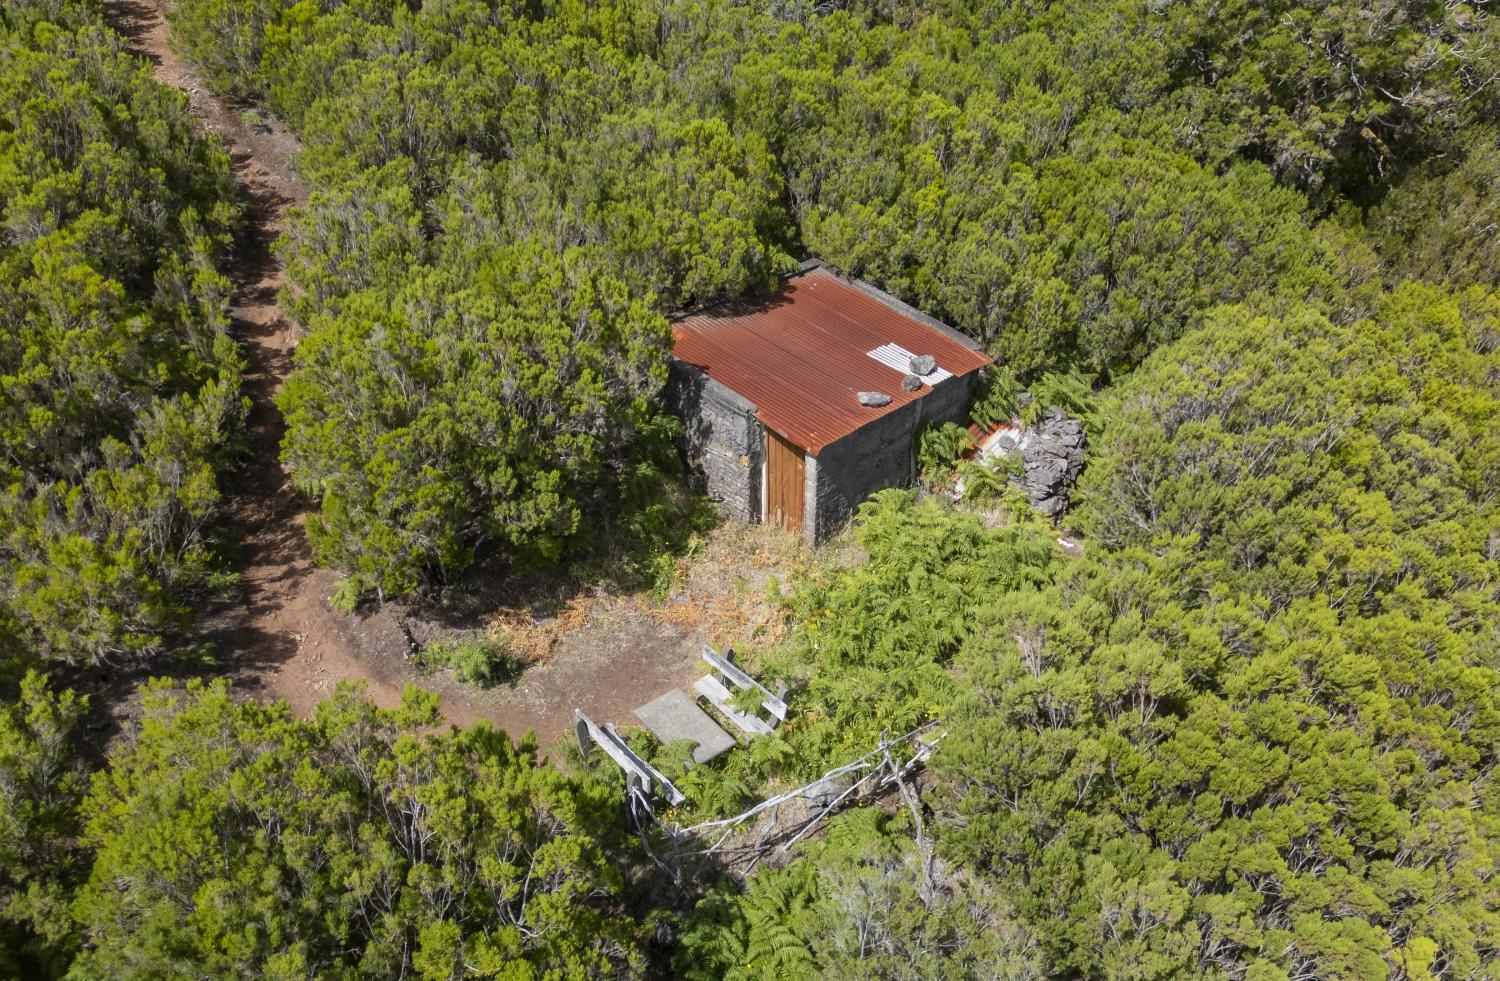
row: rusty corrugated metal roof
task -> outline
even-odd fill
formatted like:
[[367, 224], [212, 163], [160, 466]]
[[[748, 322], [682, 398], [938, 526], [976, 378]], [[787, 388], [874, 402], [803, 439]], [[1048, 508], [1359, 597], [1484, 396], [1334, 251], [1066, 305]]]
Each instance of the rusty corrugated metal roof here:
[[[881, 364], [866, 353], [890, 342], [914, 353], [932, 355], [940, 368], [962, 377], [992, 362], [988, 356], [869, 287], [852, 283], [819, 266], [785, 279], [770, 297], [739, 300], [690, 315], [674, 323], [674, 355], [754, 403], [763, 424], [814, 455], [841, 437], [931, 391], [927, 385], [914, 394], [901, 390], [903, 373]], [[858, 404], [859, 391], [879, 391], [891, 396], [891, 404], [877, 409]]]

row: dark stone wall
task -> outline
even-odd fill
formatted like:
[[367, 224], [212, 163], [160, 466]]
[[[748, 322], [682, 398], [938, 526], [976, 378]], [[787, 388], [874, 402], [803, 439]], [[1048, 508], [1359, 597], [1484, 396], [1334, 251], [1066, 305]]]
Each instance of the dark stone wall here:
[[726, 518], [746, 522], [759, 522], [761, 515], [761, 490], [764, 437], [754, 404], [691, 366], [673, 358], [665, 395], [668, 408], [682, 419], [684, 426], [684, 449], [690, 472], [696, 477], [699, 488], [718, 501]]
[[909, 486], [914, 480], [914, 439], [922, 424], [933, 422], [966, 423], [973, 381], [973, 374], [950, 378], [919, 399], [886, 414], [824, 448], [814, 460], [809, 457], [806, 490], [808, 504], [805, 531], [810, 542], [821, 542], [840, 529], [871, 494], [888, 487]]
[[[966, 423], [974, 375], [953, 377], [913, 402], [885, 414], [826, 447], [815, 457], [806, 457], [804, 533], [810, 542], [819, 543], [841, 529], [870, 495], [887, 487], [909, 486], [914, 478], [913, 442], [920, 427], [929, 422]], [[765, 435], [754, 404], [693, 367], [673, 359], [666, 394], [667, 407], [683, 420], [685, 458], [699, 488], [720, 503], [725, 518], [750, 523], [760, 522]]]

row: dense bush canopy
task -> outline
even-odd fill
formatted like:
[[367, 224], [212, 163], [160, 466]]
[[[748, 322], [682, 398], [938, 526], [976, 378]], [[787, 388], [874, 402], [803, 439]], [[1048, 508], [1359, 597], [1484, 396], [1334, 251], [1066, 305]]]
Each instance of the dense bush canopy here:
[[144, 719], [129, 748], [116, 754], [82, 805], [86, 843], [96, 851], [91, 877], [74, 906], [92, 948], [78, 967], [85, 976], [122, 977], [170, 969], [202, 976], [400, 976], [404, 971], [432, 980], [460, 975], [586, 977], [612, 973], [636, 960], [632, 924], [610, 912], [622, 880], [591, 836], [612, 823], [613, 800], [536, 763], [535, 751], [483, 726], [447, 736], [422, 734], [438, 721], [436, 696], [410, 691], [400, 711], [385, 712], [346, 691], [321, 704], [316, 719], [297, 723], [282, 706], [233, 705], [224, 687], [148, 691]]
[[1210, 327], [1161, 352], [1124, 386], [1087, 477], [1085, 521], [1100, 549], [1047, 587], [985, 603], [959, 661], [972, 684], [938, 764], [953, 860], [990, 870], [1024, 897], [1019, 908], [1063, 969], [1095, 976], [1155, 976], [1175, 970], [1356, 977], [1399, 971], [1459, 977], [1493, 971], [1499, 911], [1491, 884], [1500, 860], [1500, 813], [1491, 784], [1500, 737], [1496, 521], [1500, 360], [1484, 340], [1496, 323], [1494, 295], [1408, 287], [1390, 294], [1372, 319], [1337, 328], [1315, 314], [1269, 322], [1237, 309], [1219, 312]]
[[[263, 97], [303, 138], [302, 168], [318, 191], [286, 239], [292, 308], [318, 338], [289, 395], [288, 462], [324, 510], [313, 531], [320, 558], [345, 568], [358, 590], [393, 595], [464, 568], [478, 549], [496, 545], [515, 557], [556, 555], [613, 505], [603, 491], [649, 418], [665, 334], [649, 317], [765, 285], [804, 248], [971, 332], [1024, 378], [1072, 360], [1097, 373], [1119, 373], [1200, 324], [1213, 305], [1251, 301], [1269, 312], [1312, 300], [1336, 315], [1364, 313], [1357, 234], [1343, 226], [1314, 227], [1311, 207], [1379, 196], [1404, 169], [1447, 154], [1483, 112], [1475, 99], [1487, 83], [1489, 22], [1467, 6], [1392, 5], [1389, 23], [1337, 7], [1305, 24], [1249, 6], [1215, 14], [1186, 5], [1072, 2], [1037, 13], [950, 2], [928, 13], [857, 6], [825, 13], [796, 5], [656, 4], [293, 4], [280, 0], [184, 0], [170, 9], [176, 39], [226, 91]], [[452, 400], [435, 380], [397, 408], [382, 396], [349, 399], [351, 387], [382, 389], [373, 372], [454, 378], [529, 357], [569, 389], [580, 364], [554, 361], [545, 338], [571, 329], [599, 367], [605, 399], [583, 413], [558, 391], [505, 392], [455, 428], [490, 435], [486, 413], [527, 417], [528, 438], [497, 441], [488, 454], [446, 424], [436, 446], [410, 444], [422, 402]], [[592, 322], [618, 315], [589, 305], [614, 291], [638, 303], [628, 333], [571, 328], [528, 305], [540, 300]], [[571, 444], [596, 409], [617, 418], [576, 461], [538, 460], [529, 442]], [[365, 327], [378, 308], [431, 342], [369, 353]], [[535, 332], [474, 361], [473, 336]], [[362, 436], [349, 446], [332, 445], [327, 428], [339, 416]], [[544, 482], [534, 489], [505, 475], [535, 466]], [[555, 515], [525, 516], [535, 502]]]
[[[289, 422], [282, 456], [320, 508], [307, 527], [317, 557], [348, 575], [345, 596], [402, 594], [461, 571], [488, 548], [515, 562], [552, 562], [614, 520], [651, 536], [675, 520], [659, 500], [668, 315], [760, 288], [807, 252], [871, 280], [980, 339], [1003, 365], [976, 411], [986, 421], [1061, 405], [1089, 426], [1089, 461], [1064, 529], [1012, 505], [977, 512], [916, 491], [886, 491], [864, 506], [842, 556], [772, 589], [788, 632], [749, 662], [768, 684], [787, 682], [792, 713], [777, 733], [691, 770], [682, 748], [638, 744], [689, 793], [688, 813], [719, 815], [864, 755], [883, 737], [932, 724], [934, 756], [898, 797], [842, 815], [775, 866], [716, 882], [670, 881], [621, 825], [624, 791], [615, 771], [538, 756], [485, 726], [439, 733], [430, 697], [380, 711], [344, 688], [308, 721], [205, 683], [148, 685], [138, 716], [108, 750], [88, 745], [87, 700], [32, 673], [0, 709], [0, 971], [38, 976], [539, 977], [1483, 978], [1500, 969], [1500, 296], [1495, 244], [1500, 29], [1482, 2], [1274, 3], [841, 3], [174, 0], [173, 38], [219, 91], [260, 102], [299, 134], [311, 197], [281, 239], [286, 307], [307, 330], [279, 403]], [[212, 570], [215, 475], [240, 411], [218, 257], [232, 217], [225, 164], [87, 6], [35, 0], [0, 10], [0, 430], [0, 643], [28, 657], [92, 661], [156, 648]], [[963, 429], [925, 440], [922, 464], [953, 471]]]
[[239, 353], [226, 334], [229, 284], [215, 268], [233, 218], [227, 158], [193, 131], [178, 94], [156, 84], [115, 34], [86, 13], [71, 11], [57, 22], [42, 17], [44, 5], [20, 3], [0, 13], [0, 387], [0, 646], [52, 658], [95, 661], [151, 651], [186, 614], [185, 597], [216, 572], [210, 529], [219, 501], [216, 473], [240, 418]]

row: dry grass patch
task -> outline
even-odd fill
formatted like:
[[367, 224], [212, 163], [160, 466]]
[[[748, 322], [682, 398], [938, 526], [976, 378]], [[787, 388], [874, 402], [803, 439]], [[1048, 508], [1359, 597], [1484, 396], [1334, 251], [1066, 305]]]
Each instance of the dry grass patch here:
[[645, 596], [637, 596], [657, 621], [683, 627], [700, 627], [714, 645], [761, 647], [776, 643], [785, 635], [786, 622], [774, 595], [801, 571], [842, 557], [841, 538], [817, 551], [807, 546], [802, 540], [778, 528], [762, 525], [723, 524], [711, 531], [679, 562], [678, 581], [663, 603], [650, 603]]
[[777, 596], [802, 572], [856, 563], [861, 555], [847, 532], [815, 551], [797, 537], [776, 527], [724, 523], [693, 539], [685, 554], [676, 558], [668, 589], [659, 585], [621, 594], [596, 584], [574, 585], [571, 597], [559, 591], [495, 611], [486, 621], [489, 637], [504, 643], [511, 656], [522, 665], [544, 664], [567, 636], [588, 626], [605, 609], [631, 608], [661, 626], [686, 631], [700, 630], [706, 640], [716, 646], [752, 649], [772, 646], [784, 637], [787, 627]]
[[547, 660], [565, 636], [581, 628], [587, 623], [589, 612], [598, 599], [592, 594], [579, 593], [565, 601], [561, 610], [554, 616], [538, 616], [533, 606], [502, 610], [491, 617], [487, 625], [487, 632], [491, 638], [505, 643], [510, 654], [516, 661], [524, 665], [535, 665]]

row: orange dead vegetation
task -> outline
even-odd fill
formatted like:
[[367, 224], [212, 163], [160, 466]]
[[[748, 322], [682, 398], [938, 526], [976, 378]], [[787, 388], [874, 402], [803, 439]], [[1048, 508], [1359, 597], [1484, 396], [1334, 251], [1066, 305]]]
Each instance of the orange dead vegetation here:
[[715, 529], [703, 542], [700, 551], [679, 563], [680, 583], [664, 604], [657, 605], [640, 596], [636, 600], [657, 622], [682, 627], [702, 627], [710, 642], [724, 647], [738, 644], [771, 645], [786, 632], [782, 612], [768, 599], [768, 587], [773, 577], [784, 580], [808, 562], [812, 554], [799, 540], [778, 529], [762, 526], [725, 525]]
[[524, 665], [539, 664], [548, 659], [564, 636], [583, 627], [587, 621], [589, 611], [596, 601], [595, 596], [581, 593], [567, 600], [563, 608], [556, 616], [538, 617], [532, 607], [502, 610], [491, 618], [487, 626], [488, 636], [505, 643], [512, 657]]

